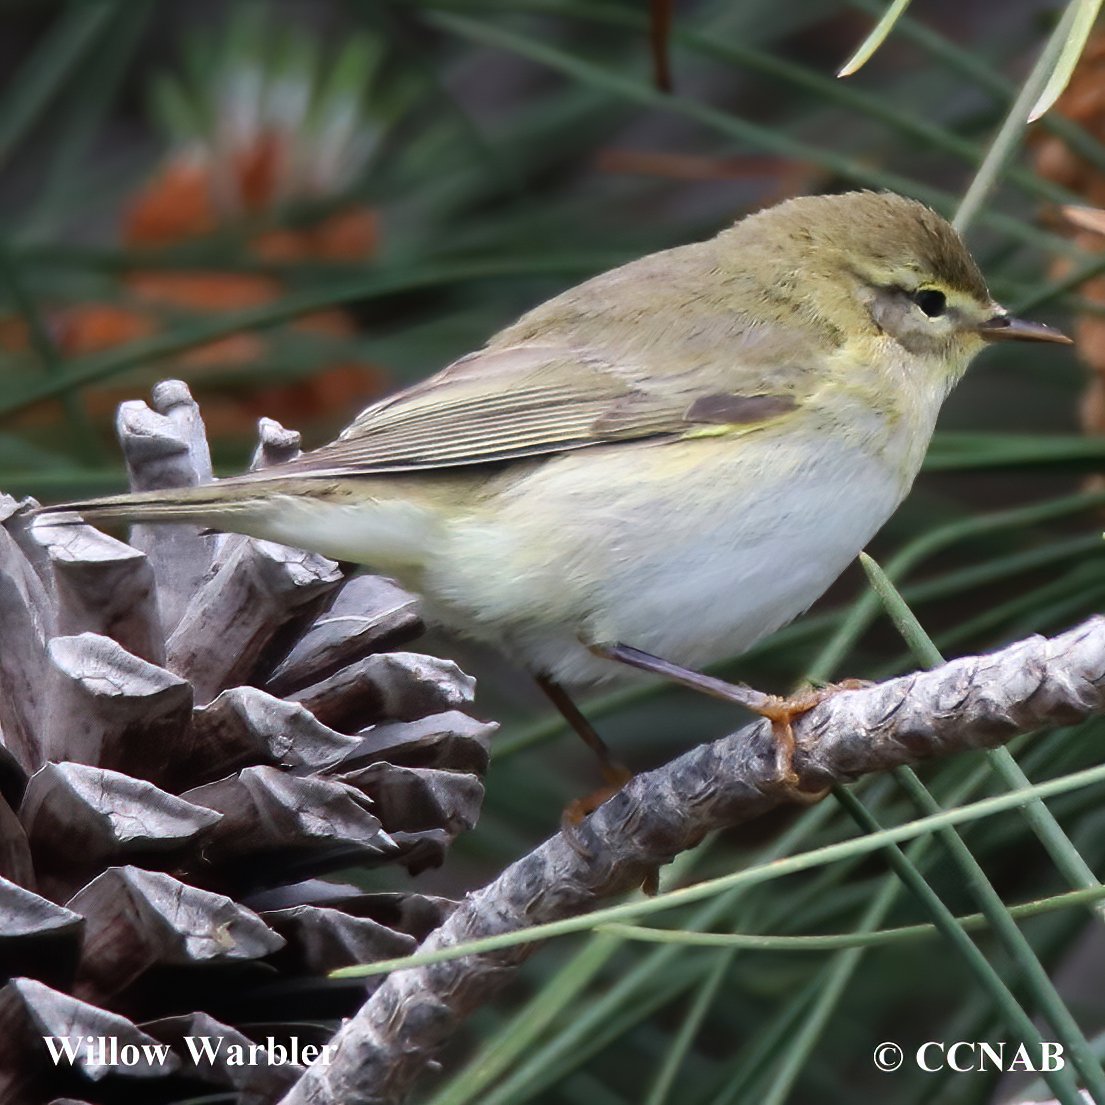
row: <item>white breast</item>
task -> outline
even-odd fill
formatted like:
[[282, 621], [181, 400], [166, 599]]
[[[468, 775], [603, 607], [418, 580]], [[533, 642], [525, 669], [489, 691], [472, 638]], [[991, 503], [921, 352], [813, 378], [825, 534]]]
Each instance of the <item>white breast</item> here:
[[909, 487], [900, 469], [824, 434], [798, 448], [789, 434], [785, 442], [765, 434], [748, 436], [739, 449], [713, 441], [567, 455], [542, 467], [490, 515], [456, 529], [448, 554], [426, 574], [426, 588], [439, 599], [445, 620], [503, 645], [531, 668], [570, 684], [600, 681], [619, 674], [615, 666], [591, 656], [580, 640], [631, 645], [694, 668], [739, 653], [801, 613], [832, 583], [892, 513]]

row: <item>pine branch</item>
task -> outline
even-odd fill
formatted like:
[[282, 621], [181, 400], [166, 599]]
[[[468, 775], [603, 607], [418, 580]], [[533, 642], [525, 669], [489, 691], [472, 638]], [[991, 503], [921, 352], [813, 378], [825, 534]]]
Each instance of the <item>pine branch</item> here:
[[[935, 669], [831, 697], [795, 722], [797, 787], [788, 786], [769, 723], [760, 721], [711, 744], [697, 747], [658, 770], [638, 776], [579, 827], [584, 849], [575, 849], [560, 833], [505, 870], [494, 882], [472, 895], [423, 944], [422, 951], [454, 945], [584, 913], [609, 896], [629, 890], [708, 832], [756, 818], [779, 804], [816, 798], [832, 785], [927, 758], [998, 745], [1025, 731], [1072, 723], [1105, 709], [1105, 618], [1097, 617], [1055, 638], [1033, 637], [988, 656], [961, 658]], [[535, 947], [529, 944], [393, 972], [334, 1038], [337, 1050], [329, 1064], [312, 1066], [283, 1099], [281, 1105], [396, 1105], [467, 1015], [490, 998]]]

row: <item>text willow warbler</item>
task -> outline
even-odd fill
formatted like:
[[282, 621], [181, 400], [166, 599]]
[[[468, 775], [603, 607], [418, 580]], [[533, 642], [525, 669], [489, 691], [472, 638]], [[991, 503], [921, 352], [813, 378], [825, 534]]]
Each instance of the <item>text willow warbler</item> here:
[[1009, 317], [991, 298], [981, 273], [953, 227], [923, 204], [894, 195], [866, 192], [794, 199], [742, 220], [709, 241], [661, 251], [597, 276], [535, 308], [484, 346], [423, 382], [369, 407], [332, 443], [276, 467], [194, 488], [123, 495], [66, 505], [92, 519], [193, 523], [282, 542], [387, 572], [424, 596], [429, 618], [497, 646], [537, 675], [578, 728], [587, 727], [558, 687], [604, 682], [630, 663], [714, 691], [721, 683], [684, 671], [740, 653], [805, 610], [847, 566], [904, 499], [921, 465], [941, 404], [984, 343], [997, 340], [1068, 341], [1055, 330]]

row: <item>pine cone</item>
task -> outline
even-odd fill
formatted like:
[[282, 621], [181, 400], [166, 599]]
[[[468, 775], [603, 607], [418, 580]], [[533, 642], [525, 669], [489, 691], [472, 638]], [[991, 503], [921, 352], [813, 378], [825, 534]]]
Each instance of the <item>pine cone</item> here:
[[[396, 650], [422, 630], [414, 599], [388, 580], [357, 575], [320, 556], [234, 535], [207, 535], [186, 527], [135, 527], [129, 546], [80, 522], [28, 518], [23, 506], [4, 496], [0, 510], [0, 966], [9, 980], [0, 993], [0, 1100], [6, 1105], [36, 1105], [59, 1100], [169, 1102], [219, 1092], [244, 1105], [275, 1101], [304, 1068], [295, 1062], [233, 1064], [233, 1048], [274, 1037], [274, 1046], [326, 1043], [333, 1022], [363, 1002], [367, 987], [327, 980], [334, 967], [407, 953], [449, 912], [451, 901], [410, 893], [374, 893], [319, 877], [343, 869], [399, 864], [413, 873], [441, 862], [450, 840], [477, 821], [492, 725], [468, 717], [474, 682], [449, 661]], [[117, 422], [133, 488], [178, 486], [212, 479], [202, 421], [185, 385], [170, 380], [155, 387], [152, 405], [124, 403]], [[272, 463], [298, 452], [298, 435], [264, 421], [255, 466]], [[195, 1060], [184, 1038], [223, 1039], [214, 1061]], [[63, 1039], [76, 1046], [75, 1059], [55, 1055]]]

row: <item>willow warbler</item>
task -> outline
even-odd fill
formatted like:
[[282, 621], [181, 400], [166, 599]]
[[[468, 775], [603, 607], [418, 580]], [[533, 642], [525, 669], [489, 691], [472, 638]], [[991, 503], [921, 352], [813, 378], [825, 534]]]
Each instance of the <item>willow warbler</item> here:
[[429, 617], [465, 634], [492, 642], [554, 688], [601, 683], [632, 664], [669, 674], [739, 654], [804, 611], [848, 565], [906, 496], [923, 460], [941, 404], [978, 351], [997, 340], [1068, 341], [1054, 329], [1012, 318], [990, 298], [983, 276], [954, 229], [930, 208], [895, 194], [857, 193], [794, 199], [741, 220], [712, 239], [659, 252], [597, 276], [536, 307], [487, 343], [425, 381], [369, 406], [335, 441], [283, 465], [193, 488], [123, 495], [64, 505], [92, 520], [194, 523], [298, 546], [389, 573], [424, 596]]

